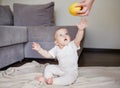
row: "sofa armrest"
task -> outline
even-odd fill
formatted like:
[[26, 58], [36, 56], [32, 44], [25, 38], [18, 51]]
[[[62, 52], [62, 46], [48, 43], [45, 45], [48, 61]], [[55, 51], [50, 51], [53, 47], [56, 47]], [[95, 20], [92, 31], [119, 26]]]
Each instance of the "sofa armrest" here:
[[27, 28], [26, 27], [14, 26], [0, 26], [0, 47], [11, 45], [19, 43], [27, 42]]
[[24, 59], [24, 43], [27, 42], [27, 29], [26, 27], [14, 26], [0, 26], [0, 68], [2, 68], [9, 65], [14, 63], [18, 61], [22, 61], [20, 60]]

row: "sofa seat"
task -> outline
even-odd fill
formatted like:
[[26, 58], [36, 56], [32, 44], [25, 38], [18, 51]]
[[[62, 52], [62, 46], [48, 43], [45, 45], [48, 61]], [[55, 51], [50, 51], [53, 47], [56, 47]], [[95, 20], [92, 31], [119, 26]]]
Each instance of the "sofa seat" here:
[[[30, 26], [32, 27], [27, 27], [28, 31], [28, 41], [25, 45], [25, 58], [37, 58], [35, 59], [43, 58], [40, 54], [33, 50], [32, 49], [32, 42], [36, 42], [40, 44], [42, 48], [47, 49], [45, 50], [50, 50], [53, 46], [54, 48], [55, 43], [54, 45], [54, 34], [57, 29], [63, 27], [63, 28], [67, 28], [70, 34], [72, 41], [73, 39], [74, 38], [76, 34], [78, 29], [77, 28], [76, 26]], [[81, 42], [81, 48], [78, 52], [78, 55], [79, 57], [83, 48], [83, 46]], [[53, 59], [52, 57], [51, 59]]]

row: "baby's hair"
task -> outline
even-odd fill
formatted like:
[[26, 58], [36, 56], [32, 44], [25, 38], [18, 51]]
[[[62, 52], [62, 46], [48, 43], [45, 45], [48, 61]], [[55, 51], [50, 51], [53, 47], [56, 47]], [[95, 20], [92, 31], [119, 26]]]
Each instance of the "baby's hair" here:
[[56, 31], [60, 30], [61, 29], [68, 29], [64, 27], [58, 27]]
[[54, 40], [56, 40], [55, 36], [57, 31], [63, 29], [67, 29], [64, 27], [58, 27], [54, 34]]

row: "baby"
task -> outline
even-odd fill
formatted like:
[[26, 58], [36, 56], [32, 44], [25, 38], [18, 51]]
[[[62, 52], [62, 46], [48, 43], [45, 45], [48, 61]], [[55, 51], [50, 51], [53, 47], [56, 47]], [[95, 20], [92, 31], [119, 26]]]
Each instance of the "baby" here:
[[71, 41], [70, 35], [69, 34], [66, 28], [60, 28], [55, 32], [54, 39], [55, 45], [51, 50], [47, 51], [42, 48], [38, 43], [33, 42], [32, 45], [33, 48], [31, 49], [35, 50], [44, 57], [47, 58], [56, 58], [58, 59], [58, 63], [60, 64], [56, 65], [47, 65], [44, 72], [44, 76], [41, 76], [37, 79], [41, 82], [44, 81], [48, 84], [51, 85], [49, 84], [60, 85], [69, 85], [73, 83], [74, 83], [78, 76], [78, 59], [77, 50], [80, 49], [80, 44], [84, 34], [84, 29], [86, 28], [87, 24], [87, 23], [86, 19], [81, 19], [81, 20], [80, 24], [77, 24], [78, 31], [74, 39], [74, 40]]

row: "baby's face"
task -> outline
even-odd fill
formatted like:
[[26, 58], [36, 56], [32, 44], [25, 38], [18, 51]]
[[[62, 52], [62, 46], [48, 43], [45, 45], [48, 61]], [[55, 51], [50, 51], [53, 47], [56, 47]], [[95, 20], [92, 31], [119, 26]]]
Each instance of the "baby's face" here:
[[60, 46], [64, 46], [68, 44], [70, 41], [70, 36], [67, 30], [68, 29], [62, 28], [58, 30], [57, 30], [55, 34], [55, 39], [56, 45]]

